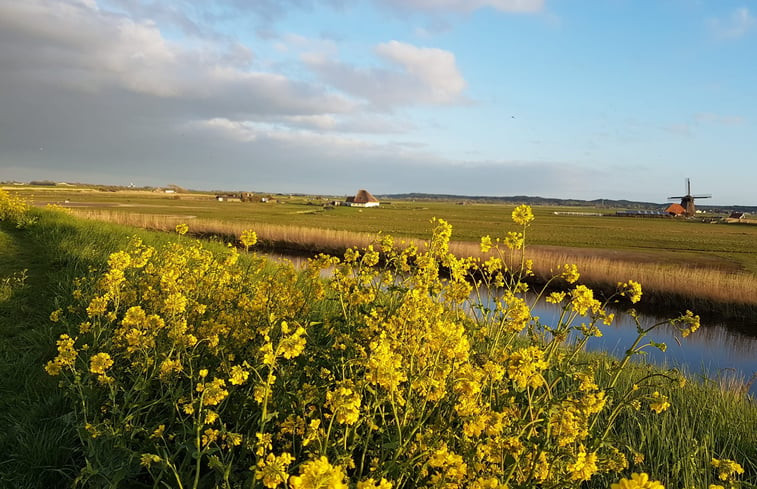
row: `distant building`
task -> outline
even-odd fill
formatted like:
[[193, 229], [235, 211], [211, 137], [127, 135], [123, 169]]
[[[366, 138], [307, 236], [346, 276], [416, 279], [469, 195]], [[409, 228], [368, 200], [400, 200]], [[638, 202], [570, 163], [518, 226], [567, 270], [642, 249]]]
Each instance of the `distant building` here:
[[378, 207], [380, 204], [379, 200], [374, 197], [371, 193], [364, 189], [360, 189], [355, 196], [348, 197], [343, 205], [354, 207]]
[[672, 216], [682, 216], [686, 214], [686, 209], [681, 205], [677, 203], [673, 203], [667, 208], [666, 208], [664, 212]]
[[220, 202], [241, 202], [242, 200], [241, 196], [237, 194], [218, 194], [220, 195], [216, 195], [216, 200]]

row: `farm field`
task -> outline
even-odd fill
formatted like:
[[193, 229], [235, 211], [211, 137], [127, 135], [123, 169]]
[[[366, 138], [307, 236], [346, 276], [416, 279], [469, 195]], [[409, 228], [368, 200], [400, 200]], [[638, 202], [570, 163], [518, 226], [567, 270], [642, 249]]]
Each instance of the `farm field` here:
[[[264, 224], [370, 233], [383, 233], [401, 237], [421, 238], [427, 235], [432, 217], [441, 218], [453, 225], [453, 241], [478, 242], [482, 236], [503, 237], [509, 229], [509, 216], [514, 206], [499, 204], [474, 204], [460, 205], [456, 202], [416, 201], [401, 201], [386, 203], [377, 208], [323, 207], [331, 199], [276, 196], [278, 203], [217, 202], [211, 194], [192, 193], [167, 195], [148, 192], [123, 191], [113, 192], [50, 188], [28, 188], [17, 192], [38, 205], [52, 202], [87, 210], [104, 210], [115, 213], [160, 216], [185, 220], [191, 226], [193, 220], [205, 219], [249, 226]], [[529, 245], [568, 248], [577, 254], [603, 256], [617, 260], [662, 263], [679, 266], [712, 268], [732, 272], [742, 271], [757, 274], [757, 225], [720, 224], [672, 219], [555, 215], [555, 211], [615, 213], [618, 209], [608, 209], [534, 206], [536, 219], [529, 231]]]

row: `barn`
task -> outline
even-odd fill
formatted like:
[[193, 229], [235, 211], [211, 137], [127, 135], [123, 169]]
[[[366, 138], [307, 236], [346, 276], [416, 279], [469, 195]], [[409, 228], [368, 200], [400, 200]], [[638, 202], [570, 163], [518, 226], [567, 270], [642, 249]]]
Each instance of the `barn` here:
[[353, 207], [377, 207], [380, 205], [380, 201], [371, 194], [371, 193], [364, 189], [360, 189], [355, 196], [347, 197], [345, 205]]

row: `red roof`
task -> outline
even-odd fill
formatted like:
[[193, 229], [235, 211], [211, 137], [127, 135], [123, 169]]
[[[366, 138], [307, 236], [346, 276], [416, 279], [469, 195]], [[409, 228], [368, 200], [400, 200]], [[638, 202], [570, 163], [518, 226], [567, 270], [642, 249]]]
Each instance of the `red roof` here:
[[686, 213], [686, 211], [684, 207], [679, 204], [675, 203], [672, 203], [664, 212], [669, 213], [675, 215], [681, 215]]

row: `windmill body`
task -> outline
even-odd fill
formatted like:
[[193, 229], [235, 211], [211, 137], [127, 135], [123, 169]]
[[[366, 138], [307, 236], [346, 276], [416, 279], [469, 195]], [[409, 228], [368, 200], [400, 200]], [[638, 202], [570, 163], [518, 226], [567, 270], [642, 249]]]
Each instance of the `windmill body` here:
[[680, 205], [685, 209], [685, 215], [688, 217], [696, 215], [695, 199], [707, 198], [711, 198], [711, 194], [703, 195], [691, 195], [691, 189], [690, 180], [688, 177], [686, 180], [686, 187], [687, 193], [683, 196], [675, 196], [667, 198], [669, 199], [681, 199]]

